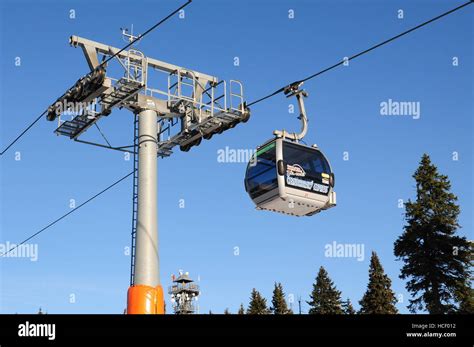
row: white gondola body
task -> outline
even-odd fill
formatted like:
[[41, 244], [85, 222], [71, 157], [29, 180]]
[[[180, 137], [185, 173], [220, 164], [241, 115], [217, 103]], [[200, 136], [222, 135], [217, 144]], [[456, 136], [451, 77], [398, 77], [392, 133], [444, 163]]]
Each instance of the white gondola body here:
[[245, 186], [246, 190], [258, 209], [282, 213], [294, 216], [310, 216], [335, 206], [336, 202], [336, 194], [333, 189], [334, 185], [334, 176], [329, 163], [323, 153], [317, 147], [310, 147], [281, 138], [277, 138], [269, 141], [258, 148], [256, 153], [248, 165], [245, 180]]

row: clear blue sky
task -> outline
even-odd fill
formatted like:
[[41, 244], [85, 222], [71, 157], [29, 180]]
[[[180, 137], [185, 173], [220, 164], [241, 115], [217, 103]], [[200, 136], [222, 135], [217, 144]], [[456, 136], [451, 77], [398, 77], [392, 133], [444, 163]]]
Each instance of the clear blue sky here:
[[[375, 250], [392, 281], [394, 291], [405, 298], [397, 307], [405, 313], [409, 296], [398, 276], [401, 265], [393, 256], [393, 243], [401, 233], [405, 221], [397, 199], [415, 198], [413, 174], [423, 153], [428, 153], [441, 172], [451, 179], [453, 192], [459, 197], [461, 233], [473, 239], [473, 121], [473, 8], [463, 10], [307, 83], [310, 129], [305, 141], [318, 144], [329, 158], [336, 175], [337, 207], [310, 218], [296, 218], [255, 210], [243, 187], [245, 163], [217, 163], [217, 151], [222, 148], [251, 149], [270, 138], [274, 129], [299, 129], [299, 123], [287, 112], [290, 101], [280, 95], [252, 107], [252, 119], [186, 153], [177, 151], [172, 157], [159, 161], [159, 225], [162, 284], [167, 288], [171, 275], [181, 268], [200, 280], [202, 295], [199, 301], [201, 312], [223, 312], [227, 306], [234, 313], [242, 302], [246, 306], [253, 286], [270, 300], [274, 281], [281, 281], [287, 294], [307, 300], [319, 267], [325, 266], [344, 298], [350, 298], [356, 307], [367, 286], [370, 251]], [[247, 100], [252, 101], [283, 85], [310, 74], [462, 3], [444, 0], [342, 1], [237, 1], [231, 2], [195, 0], [186, 10], [186, 19], [174, 18], [147, 37], [138, 47], [150, 56], [224, 78], [243, 80]], [[139, 1], [115, 3], [111, 1], [1, 1], [0, 140], [1, 148], [89, 69], [80, 49], [69, 48], [68, 37], [73, 34], [122, 47], [119, 28], [132, 25], [140, 33], [180, 5], [181, 1]], [[0, 260], [0, 313], [35, 313], [40, 306], [50, 313], [122, 313], [126, 303], [130, 258], [123, 253], [130, 241], [131, 211], [131, 183], [130, 179], [29, 242], [39, 244], [39, 261], [9, 258]], [[42, 120], [1, 159], [0, 242], [18, 242], [69, 210], [69, 199], [76, 199], [77, 205], [132, 170], [132, 161], [124, 161], [123, 154], [81, 144], [54, 135], [55, 124]], [[130, 144], [132, 136], [132, 114], [119, 110], [100, 124], [114, 146]], [[421, 102], [421, 119], [406, 116], [380, 116], [380, 103], [388, 100]], [[325, 244], [335, 242], [364, 244], [365, 260], [325, 257]], [[68, 19], [70, 8], [76, 9], [76, 20]], [[404, 20], [397, 19], [397, 9], [404, 9]], [[288, 9], [295, 10], [295, 19], [288, 19]], [[452, 152], [459, 152], [459, 161], [452, 161]], [[69, 303], [69, 294], [76, 294], [76, 303]], [[14, 66], [16, 56], [21, 57], [21, 67]], [[233, 66], [235, 56], [240, 57], [240, 67]], [[21, 161], [13, 160], [16, 151], [21, 152]], [[179, 209], [179, 199], [185, 199], [185, 209]], [[453, 57], [459, 57], [459, 66], [452, 66]], [[343, 161], [343, 152], [349, 152], [349, 161]], [[234, 256], [234, 247], [240, 247], [240, 256]], [[92, 128], [89, 137], [97, 137]]]

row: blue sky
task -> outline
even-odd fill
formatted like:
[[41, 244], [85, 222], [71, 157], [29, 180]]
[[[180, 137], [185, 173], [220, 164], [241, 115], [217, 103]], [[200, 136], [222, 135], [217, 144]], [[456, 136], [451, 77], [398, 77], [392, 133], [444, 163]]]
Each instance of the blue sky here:
[[[459, 197], [461, 234], [473, 239], [473, 129], [472, 10], [471, 6], [305, 84], [310, 127], [305, 141], [318, 144], [330, 160], [336, 176], [337, 207], [313, 217], [297, 218], [255, 210], [242, 185], [246, 163], [218, 163], [217, 154], [221, 148], [251, 149], [269, 139], [274, 129], [299, 129], [299, 122], [288, 111], [289, 100], [280, 95], [252, 107], [251, 120], [184, 153], [177, 151], [169, 158], [159, 161], [159, 227], [162, 285], [168, 287], [171, 275], [181, 268], [200, 280], [202, 295], [199, 302], [201, 312], [223, 312], [227, 306], [234, 313], [242, 302], [246, 307], [253, 286], [270, 300], [274, 281], [282, 282], [286, 293], [307, 300], [319, 267], [325, 266], [344, 298], [350, 298], [356, 307], [366, 288], [371, 249], [376, 251], [393, 283], [393, 290], [405, 300], [396, 307], [405, 313], [409, 296], [398, 276], [401, 263], [393, 256], [393, 243], [401, 233], [404, 222], [398, 199], [415, 198], [413, 174], [423, 153], [428, 153], [440, 171], [451, 179], [453, 192]], [[254, 100], [294, 80], [300, 79], [462, 3], [458, 1], [418, 0], [368, 1], [244, 1], [232, 2], [196, 0], [186, 8], [185, 19], [174, 18], [149, 35], [138, 47], [147, 55], [223, 78], [243, 81], [247, 100]], [[178, 1], [154, 2], [70, 1], [3, 1], [1, 5], [0, 140], [1, 148], [89, 69], [80, 49], [69, 48], [68, 37], [73, 34], [120, 47], [124, 45], [118, 28], [134, 24], [135, 32], [142, 32], [182, 3]], [[130, 258], [123, 254], [131, 239], [131, 183], [129, 179], [31, 241], [39, 246], [38, 262], [10, 257], [0, 261], [0, 313], [35, 313], [40, 306], [50, 313], [121, 313], [126, 305]], [[132, 162], [124, 160], [123, 154], [77, 143], [54, 135], [55, 124], [42, 120], [1, 159], [0, 242], [18, 242], [68, 211], [71, 198], [78, 204], [132, 170]], [[100, 124], [113, 146], [132, 143], [132, 115], [118, 110]], [[388, 100], [420, 102], [421, 117], [380, 115], [380, 103]], [[364, 244], [366, 259], [325, 257], [325, 245], [334, 242]], [[76, 9], [76, 20], [69, 19], [69, 9]], [[404, 9], [404, 19], [397, 19], [397, 10]], [[288, 10], [294, 9], [295, 19], [288, 19]], [[15, 66], [15, 57], [21, 57], [21, 66]], [[459, 65], [453, 67], [453, 57], [458, 57]], [[16, 151], [21, 153], [21, 161], [15, 161]], [[185, 200], [185, 208], [179, 208], [180, 198]], [[239, 57], [240, 66], [234, 66], [234, 57]], [[75, 303], [70, 303], [70, 294], [75, 294]], [[459, 160], [453, 160], [453, 152], [458, 152]], [[89, 139], [97, 136], [92, 128]]]

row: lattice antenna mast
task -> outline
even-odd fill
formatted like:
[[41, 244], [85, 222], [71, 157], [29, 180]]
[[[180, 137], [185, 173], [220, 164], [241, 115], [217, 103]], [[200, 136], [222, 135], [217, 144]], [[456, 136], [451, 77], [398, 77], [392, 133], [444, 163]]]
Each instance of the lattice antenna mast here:
[[[176, 146], [185, 152], [201, 143], [202, 139], [209, 139], [249, 119], [250, 113], [244, 100], [242, 83], [235, 80], [225, 81], [204, 73], [149, 57], [132, 46], [125, 50], [76, 36], [70, 36], [70, 46], [81, 48], [91, 71], [81, 78], [48, 108], [47, 120], [59, 120], [55, 134], [66, 136], [75, 141], [115, 150], [131, 152], [138, 156], [136, 163], [137, 168], [134, 222], [132, 245], [132, 279], [128, 294], [127, 313], [164, 313], [163, 291], [160, 282], [159, 269], [157, 221], [157, 158], [170, 156]], [[94, 124], [100, 132], [97, 123], [101, 118], [110, 116], [116, 108], [129, 110], [138, 120], [137, 144], [128, 146], [113, 146], [107, 141], [103, 143], [82, 138]], [[148, 77], [151, 70], [165, 75], [167, 83], [161, 83]], [[138, 41], [141, 37], [122, 29], [122, 34], [130, 43]], [[111, 66], [115, 62], [123, 72], [123, 76], [113, 76]], [[70, 104], [75, 106], [65, 110], [62, 104]], [[70, 118], [64, 119], [65, 113], [74, 113]], [[94, 107], [90, 108], [90, 103], [95, 100]], [[100, 55], [103, 59], [99, 64]]]
[[193, 314], [197, 312], [197, 308], [196, 303], [200, 294], [200, 287], [189, 277], [189, 273], [180, 271], [177, 279], [173, 274], [173, 283], [168, 289], [168, 294], [170, 295], [174, 310], [175, 314]]

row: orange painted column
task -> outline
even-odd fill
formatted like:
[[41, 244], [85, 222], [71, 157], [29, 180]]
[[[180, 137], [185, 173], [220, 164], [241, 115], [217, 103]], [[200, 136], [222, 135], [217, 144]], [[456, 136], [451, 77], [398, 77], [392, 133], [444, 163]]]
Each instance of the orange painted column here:
[[128, 292], [127, 299], [127, 314], [164, 314], [164, 298], [162, 286], [152, 287], [144, 285], [135, 285], [128, 288]]

